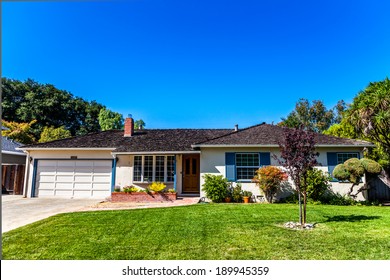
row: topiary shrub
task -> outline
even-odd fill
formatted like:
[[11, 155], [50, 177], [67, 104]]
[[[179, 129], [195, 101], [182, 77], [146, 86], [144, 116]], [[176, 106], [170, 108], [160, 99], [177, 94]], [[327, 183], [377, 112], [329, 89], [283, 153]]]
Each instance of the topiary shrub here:
[[344, 165], [346, 169], [350, 174], [350, 182], [355, 183], [355, 184], [359, 183], [361, 178], [364, 174], [365, 171], [363, 166], [360, 160], [356, 158], [351, 158], [344, 162]]
[[350, 175], [349, 171], [345, 168], [344, 164], [338, 164], [334, 169], [332, 175], [335, 178], [341, 181], [344, 181], [349, 180], [350, 176]]
[[363, 176], [367, 173], [372, 173], [371, 171], [378, 175], [381, 171], [381, 166], [376, 162], [372, 160], [366, 159], [362, 159], [360, 160], [356, 158], [351, 158], [344, 162], [344, 164], [340, 164], [336, 166], [333, 172], [333, 176], [337, 179], [344, 181], [347, 180], [353, 184], [347, 194], [356, 200], [357, 195], [364, 190], [367, 190], [368, 188], [366, 184], [362, 187], [359, 188], [356, 194], [352, 195], [353, 190], [354, 186], [359, 185]]
[[213, 202], [220, 202], [224, 201], [224, 200], [227, 195], [228, 182], [226, 178], [225, 177], [224, 179], [222, 175], [217, 175], [205, 174], [203, 177], [205, 181], [203, 185], [202, 191], [204, 191], [206, 195], [206, 197], [212, 201]]
[[367, 158], [361, 158], [360, 161], [365, 171], [372, 174], [380, 174], [382, 169], [381, 165], [375, 161]]

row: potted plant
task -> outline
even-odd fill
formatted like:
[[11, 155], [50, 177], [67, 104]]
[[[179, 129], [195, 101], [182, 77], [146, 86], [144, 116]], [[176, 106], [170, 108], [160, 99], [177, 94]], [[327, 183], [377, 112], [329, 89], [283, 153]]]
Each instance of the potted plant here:
[[249, 203], [250, 201], [251, 196], [252, 198], [252, 192], [248, 191], [243, 191], [243, 199], [244, 203]]
[[232, 185], [231, 184], [227, 187], [227, 191], [226, 195], [225, 200], [226, 203], [230, 203], [232, 201], [233, 189]]
[[168, 197], [172, 200], [176, 200], [177, 198], [177, 193], [175, 189], [171, 188], [165, 191], [165, 192]]
[[237, 203], [241, 203], [243, 199], [243, 196], [242, 187], [240, 183], [237, 183], [235, 187], [232, 188], [232, 195], [233, 201]]

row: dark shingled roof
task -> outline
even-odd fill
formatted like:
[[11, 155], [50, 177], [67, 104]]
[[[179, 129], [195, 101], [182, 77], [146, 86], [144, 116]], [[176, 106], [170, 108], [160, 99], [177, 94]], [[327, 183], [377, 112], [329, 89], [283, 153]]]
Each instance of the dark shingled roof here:
[[152, 129], [150, 130], [145, 130], [137, 132], [131, 137], [123, 137], [123, 140], [120, 146], [118, 146], [115, 152], [140, 152], [163, 151], [191, 151], [192, 149], [191, 145], [195, 143], [206, 141], [228, 133], [232, 130], [222, 129]]
[[14, 141], [2, 136], [2, 152], [8, 152], [19, 153], [22, 155], [24, 155], [24, 153], [15, 149], [23, 145], [19, 143], [15, 141]]
[[[235, 131], [223, 136], [207, 141], [199, 143], [194, 146], [211, 145], [277, 145], [282, 140], [284, 136], [284, 131], [285, 131], [291, 128], [282, 127], [263, 123], [258, 125], [252, 126], [241, 130]], [[373, 144], [369, 142], [360, 140], [356, 140], [344, 138], [337, 137], [321, 134], [316, 133], [315, 135], [316, 145], [329, 145], [352, 146], [372, 146]]]
[[192, 151], [191, 145], [199, 142], [203, 142], [226, 134], [232, 131], [232, 129], [146, 129], [141, 131], [136, 130], [133, 136], [125, 138], [123, 130], [112, 130], [88, 134], [87, 135], [75, 137], [32, 145], [23, 146], [23, 148], [113, 148], [117, 152], [143, 152], [166, 151]]
[[[88, 134], [86, 135], [32, 145], [23, 146], [23, 148], [106, 148], [111, 148], [116, 152], [120, 153], [133, 152], [160, 152], [183, 151], [190, 151], [197, 147], [219, 145], [278, 145], [279, 140], [283, 139], [283, 133], [287, 128], [265, 124], [261, 124], [237, 131], [230, 129], [147, 129], [140, 131], [136, 130], [133, 136], [125, 138], [123, 130], [112, 130]], [[317, 145], [364, 146], [372, 146], [372, 143], [364, 141], [341, 138], [319, 134], [316, 134]]]

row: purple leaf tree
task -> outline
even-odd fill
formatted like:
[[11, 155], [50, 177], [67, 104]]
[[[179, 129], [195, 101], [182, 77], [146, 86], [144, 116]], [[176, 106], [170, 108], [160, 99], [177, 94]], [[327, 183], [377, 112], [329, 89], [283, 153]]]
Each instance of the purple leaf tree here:
[[[307, 183], [308, 171], [317, 165], [317, 158], [319, 154], [315, 150], [315, 134], [312, 132], [299, 129], [290, 129], [286, 128], [284, 132], [284, 139], [279, 143], [280, 151], [280, 158], [274, 157], [280, 165], [284, 167], [292, 180], [295, 184], [299, 199], [299, 221], [303, 226], [306, 222], [306, 213], [307, 191]], [[303, 203], [301, 202], [303, 197]]]

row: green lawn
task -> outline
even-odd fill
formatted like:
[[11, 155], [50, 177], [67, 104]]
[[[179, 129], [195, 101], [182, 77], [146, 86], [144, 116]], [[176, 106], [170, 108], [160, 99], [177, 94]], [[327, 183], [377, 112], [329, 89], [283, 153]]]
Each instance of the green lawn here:
[[390, 259], [390, 207], [340, 206], [308, 205], [308, 221], [318, 223], [315, 229], [310, 231], [302, 231], [286, 229], [282, 226], [284, 222], [297, 220], [298, 206], [289, 204], [200, 204], [181, 207], [69, 213], [55, 216], [3, 234], [3, 259], [112, 259], [116, 260], [135, 259], [261, 259], [287, 260], [298, 259]]

